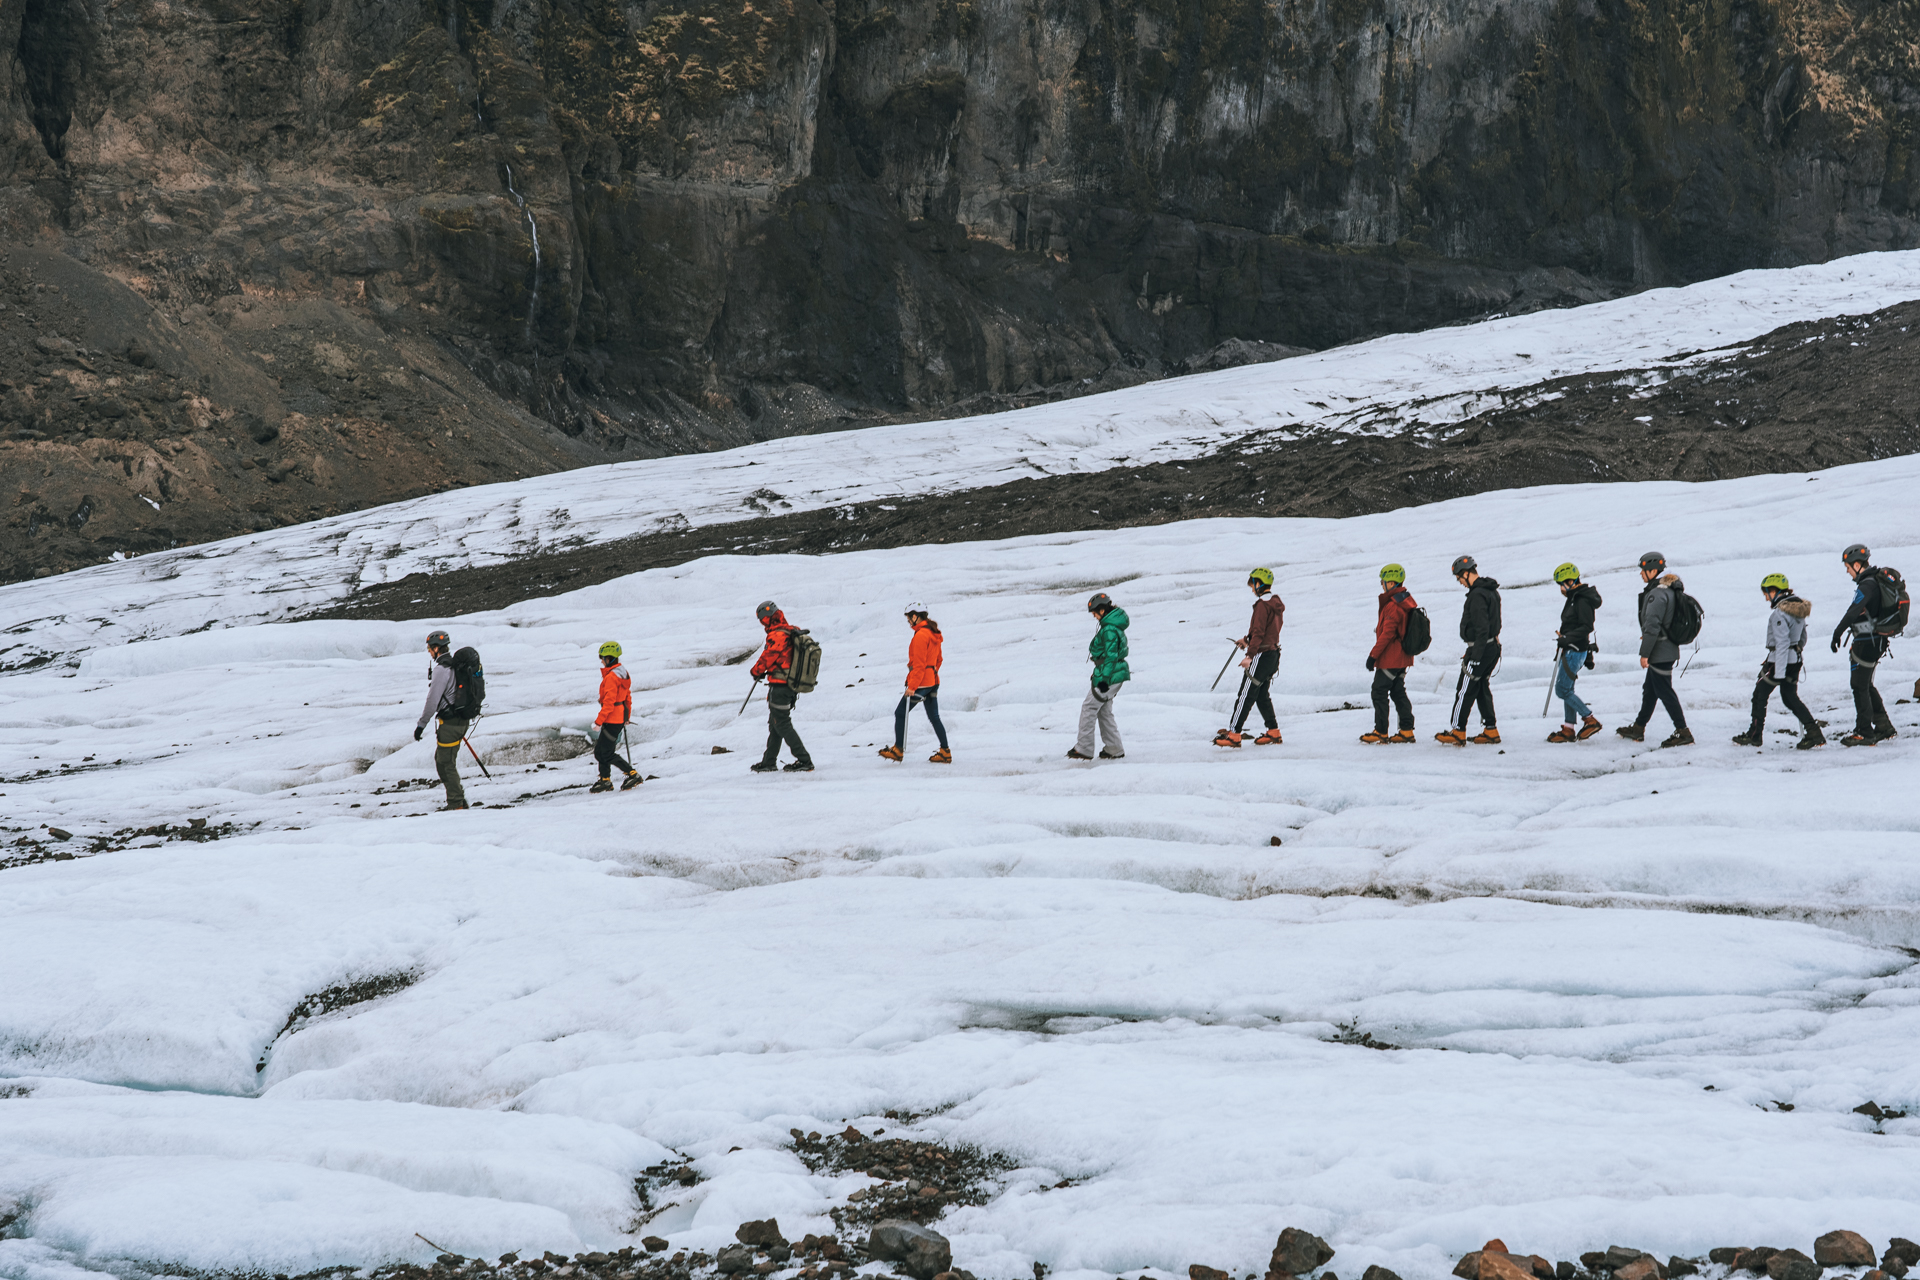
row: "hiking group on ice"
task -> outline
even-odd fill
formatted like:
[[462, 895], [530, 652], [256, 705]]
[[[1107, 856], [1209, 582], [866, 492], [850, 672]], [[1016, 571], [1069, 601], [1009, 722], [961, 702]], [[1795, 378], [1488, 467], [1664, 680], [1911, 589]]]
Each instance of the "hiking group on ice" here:
[[[1899, 572], [1873, 564], [1867, 546], [1853, 543], [1840, 556], [1855, 591], [1831, 636], [1833, 653], [1847, 642], [1855, 724], [1842, 745], [1867, 746], [1897, 735], [1873, 679], [1877, 665], [1907, 625], [1910, 599]], [[1665, 709], [1674, 727], [1663, 749], [1695, 743], [1674, 683], [1682, 647], [1698, 640], [1705, 613], [1659, 551], [1639, 557], [1639, 663], [1645, 674], [1638, 714], [1615, 733], [1640, 743], [1657, 706]], [[1405, 675], [1433, 638], [1430, 622], [1407, 588], [1405, 567], [1391, 562], [1381, 568], [1375, 638], [1364, 665], [1372, 675], [1373, 728], [1359, 737], [1368, 745], [1415, 743], [1415, 720]], [[1501, 744], [1491, 682], [1502, 656], [1500, 583], [1482, 573], [1473, 555], [1454, 559], [1449, 572], [1466, 591], [1458, 632], [1465, 646], [1448, 725], [1434, 740], [1448, 746]], [[775, 772], [783, 745], [793, 756], [784, 772], [813, 772], [815, 765], [791, 718], [799, 697], [817, 687], [822, 646], [768, 599], [755, 609], [766, 643], [749, 674], [767, 684], [768, 738], [753, 773]], [[1769, 608], [1763, 659], [1753, 692], [1751, 725], [1732, 742], [1758, 747], [1774, 689], [1802, 727], [1798, 750], [1826, 744], [1822, 729], [1798, 694], [1811, 607], [1777, 571], [1764, 576], [1759, 588]], [[453, 652], [445, 630], [428, 635], [429, 693], [413, 736], [419, 740], [429, 719], [437, 720], [435, 761], [449, 810], [466, 809], [457, 756], [485, 697], [484, 672], [473, 648]], [[1092, 668], [1069, 760], [1121, 760], [1126, 754], [1113, 704], [1128, 679], [1128, 615], [1104, 591], [1086, 601], [1097, 627], [1087, 649]], [[1603, 598], [1570, 561], [1555, 568], [1552, 578], [1564, 598], [1548, 697], [1561, 699], [1565, 719], [1545, 740], [1565, 744], [1589, 739], [1604, 727], [1575, 689], [1581, 671], [1594, 668], [1596, 620]], [[1265, 727], [1255, 745], [1283, 742], [1271, 696], [1286, 606], [1273, 591], [1274, 572], [1261, 566], [1246, 581], [1255, 598], [1247, 634], [1232, 641], [1244, 672], [1229, 724], [1214, 735], [1214, 745], [1239, 749], [1247, 719], [1257, 707]], [[945, 636], [917, 600], [904, 609], [910, 629], [906, 683], [894, 713], [894, 742], [877, 753], [891, 762], [903, 761], [908, 714], [922, 706], [940, 744], [928, 761], [946, 765], [954, 759], [937, 704]], [[631, 686], [617, 641], [600, 645], [601, 674], [593, 750], [599, 774], [591, 792], [611, 791], [613, 767], [624, 774], [623, 791], [640, 785], [643, 777], [617, 750], [632, 715]], [[1466, 732], [1477, 708], [1481, 732]], [[1388, 733], [1390, 705], [1397, 718], [1396, 732]]]

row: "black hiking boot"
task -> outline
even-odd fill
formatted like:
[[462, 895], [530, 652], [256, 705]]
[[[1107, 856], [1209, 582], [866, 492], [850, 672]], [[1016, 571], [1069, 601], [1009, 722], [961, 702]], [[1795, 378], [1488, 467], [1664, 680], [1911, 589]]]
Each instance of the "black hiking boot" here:
[[1688, 727], [1683, 726], [1678, 728], [1668, 737], [1660, 742], [1660, 747], [1665, 748], [1694, 744], [1695, 740]]
[[1077, 760], [1091, 760], [1093, 757], [1082, 752], [1076, 747], [1070, 748], [1066, 754], [1066, 758]]
[[758, 773], [768, 773], [776, 771], [778, 767], [776, 763], [771, 761], [763, 760], [750, 766], [750, 771]]
[[1116, 753], [1104, 747], [1099, 753], [1098, 759], [1109, 760], [1116, 760], [1124, 758], [1124, 753]]
[[589, 789], [590, 793], [611, 792], [614, 788], [609, 777], [600, 777]]
[[627, 778], [623, 782], [620, 788], [622, 791], [631, 789], [642, 784], [644, 780], [642, 776], [637, 770], [628, 774]]
[[792, 773], [813, 772], [815, 767], [810, 760], [796, 760], [783, 767], [783, 771]]
[[1804, 735], [1795, 745], [1797, 750], [1806, 750], [1825, 745], [1827, 741], [1819, 725], [1814, 723], [1810, 723], [1804, 726]]
[[1734, 744], [1752, 747], [1759, 747], [1763, 745], [1763, 729], [1759, 726], [1755, 726], [1743, 733], [1735, 736], [1731, 739]]
[[1636, 742], [1644, 742], [1644, 725], [1636, 723], [1626, 726], [1621, 726], [1616, 729], [1616, 733], [1620, 736]]
[[440, 807], [439, 811], [444, 812], [448, 811], [465, 810], [469, 807], [466, 801], [460, 801], [458, 802], [449, 802]]
[[1867, 745], [1873, 745], [1879, 740], [1871, 731], [1864, 733], [1856, 731], [1846, 735], [1840, 739], [1841, 745], [1849, 747]]

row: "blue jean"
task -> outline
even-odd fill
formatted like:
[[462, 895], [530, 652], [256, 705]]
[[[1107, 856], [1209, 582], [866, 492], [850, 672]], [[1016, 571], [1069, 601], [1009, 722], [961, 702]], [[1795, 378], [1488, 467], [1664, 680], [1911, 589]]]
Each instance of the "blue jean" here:
[[1584, 651], [1564, 651], [1560, 656], [1555, 676], [1554, 693], [1563, 700], [1565, 711], [1565, 724], [1578, 724], [1587, 716], [1591, 714], [1590, 709], [1575, 693], [1575, 683], [1588, 655]]
[[895, 709], [895, 748], [904, 749], [907, 718], [910, 707], [916, 703], [924, 707], [927, 717], [935, 732], [941, 748], [946, 749], [949, 745], [945, 729], [940, 717], [937, 702], [939, 685], [931, 685], [916, 691], [912, 699], [903, 695]]

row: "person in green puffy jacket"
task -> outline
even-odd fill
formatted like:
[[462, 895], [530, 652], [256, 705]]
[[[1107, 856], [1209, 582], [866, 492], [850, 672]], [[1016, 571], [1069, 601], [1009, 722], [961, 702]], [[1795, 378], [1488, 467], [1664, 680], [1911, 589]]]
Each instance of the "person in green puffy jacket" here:
[[1072, 759], [1093, 759], [1096, 725], [1102, 745], [1098, 758], [1119, 759], [1124, 757], [1124, 750], [1113, 709], [1113, 701], [1123, 683], [1131, 677], [1127, 662], [1128, 646], [1125, 632], [1130, 620], [1125, 612], [1117, 607], [1105, 593], [1097, 593], [1088, 601], [1087, 610], [1097, 618], [1099, 626], [1089, 645], [1089, 659], [1094, 665], [1089, 692], [1081, 708], [1076, 745], [1066, 753]]

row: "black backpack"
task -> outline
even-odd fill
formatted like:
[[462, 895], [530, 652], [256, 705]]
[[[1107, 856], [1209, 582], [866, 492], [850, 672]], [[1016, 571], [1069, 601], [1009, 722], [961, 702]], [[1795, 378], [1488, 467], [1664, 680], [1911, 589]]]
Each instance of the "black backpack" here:
[[1678, 645], [1686, 645], [1694, 642], [1700, 634], [1704, 620], [1704, 610], [1700, 603], [1677, 584], [1670, 588], [1673, 596], [1673, 610], [1665, 628], [1666, 638]]
[[1427, 650], [1432, 643], [1432, 631], [1429, 617], [1423, 607], [1416, 606], [1407, 610], [1400, 643], [1403, 651], [1409, 656], [1415, 656]]
[[1878, 566], [1871, 571], [1876, 575], [1880, 592], [1881, 612], [1873, 617], [1874, 635], [1882, 637], [1893, 637], [1901, 635], [1908, 624], [1910, 608], [1908, 591], [1898, 571], [1886, 566]]
[[446, 718], [470, 720], [479, 714], [485, 695], [484, 669], [477, 651], [471, 647], [464, 647], [453, 653], [450, 664], [454, 674], [453, 696], [443, 714]]

